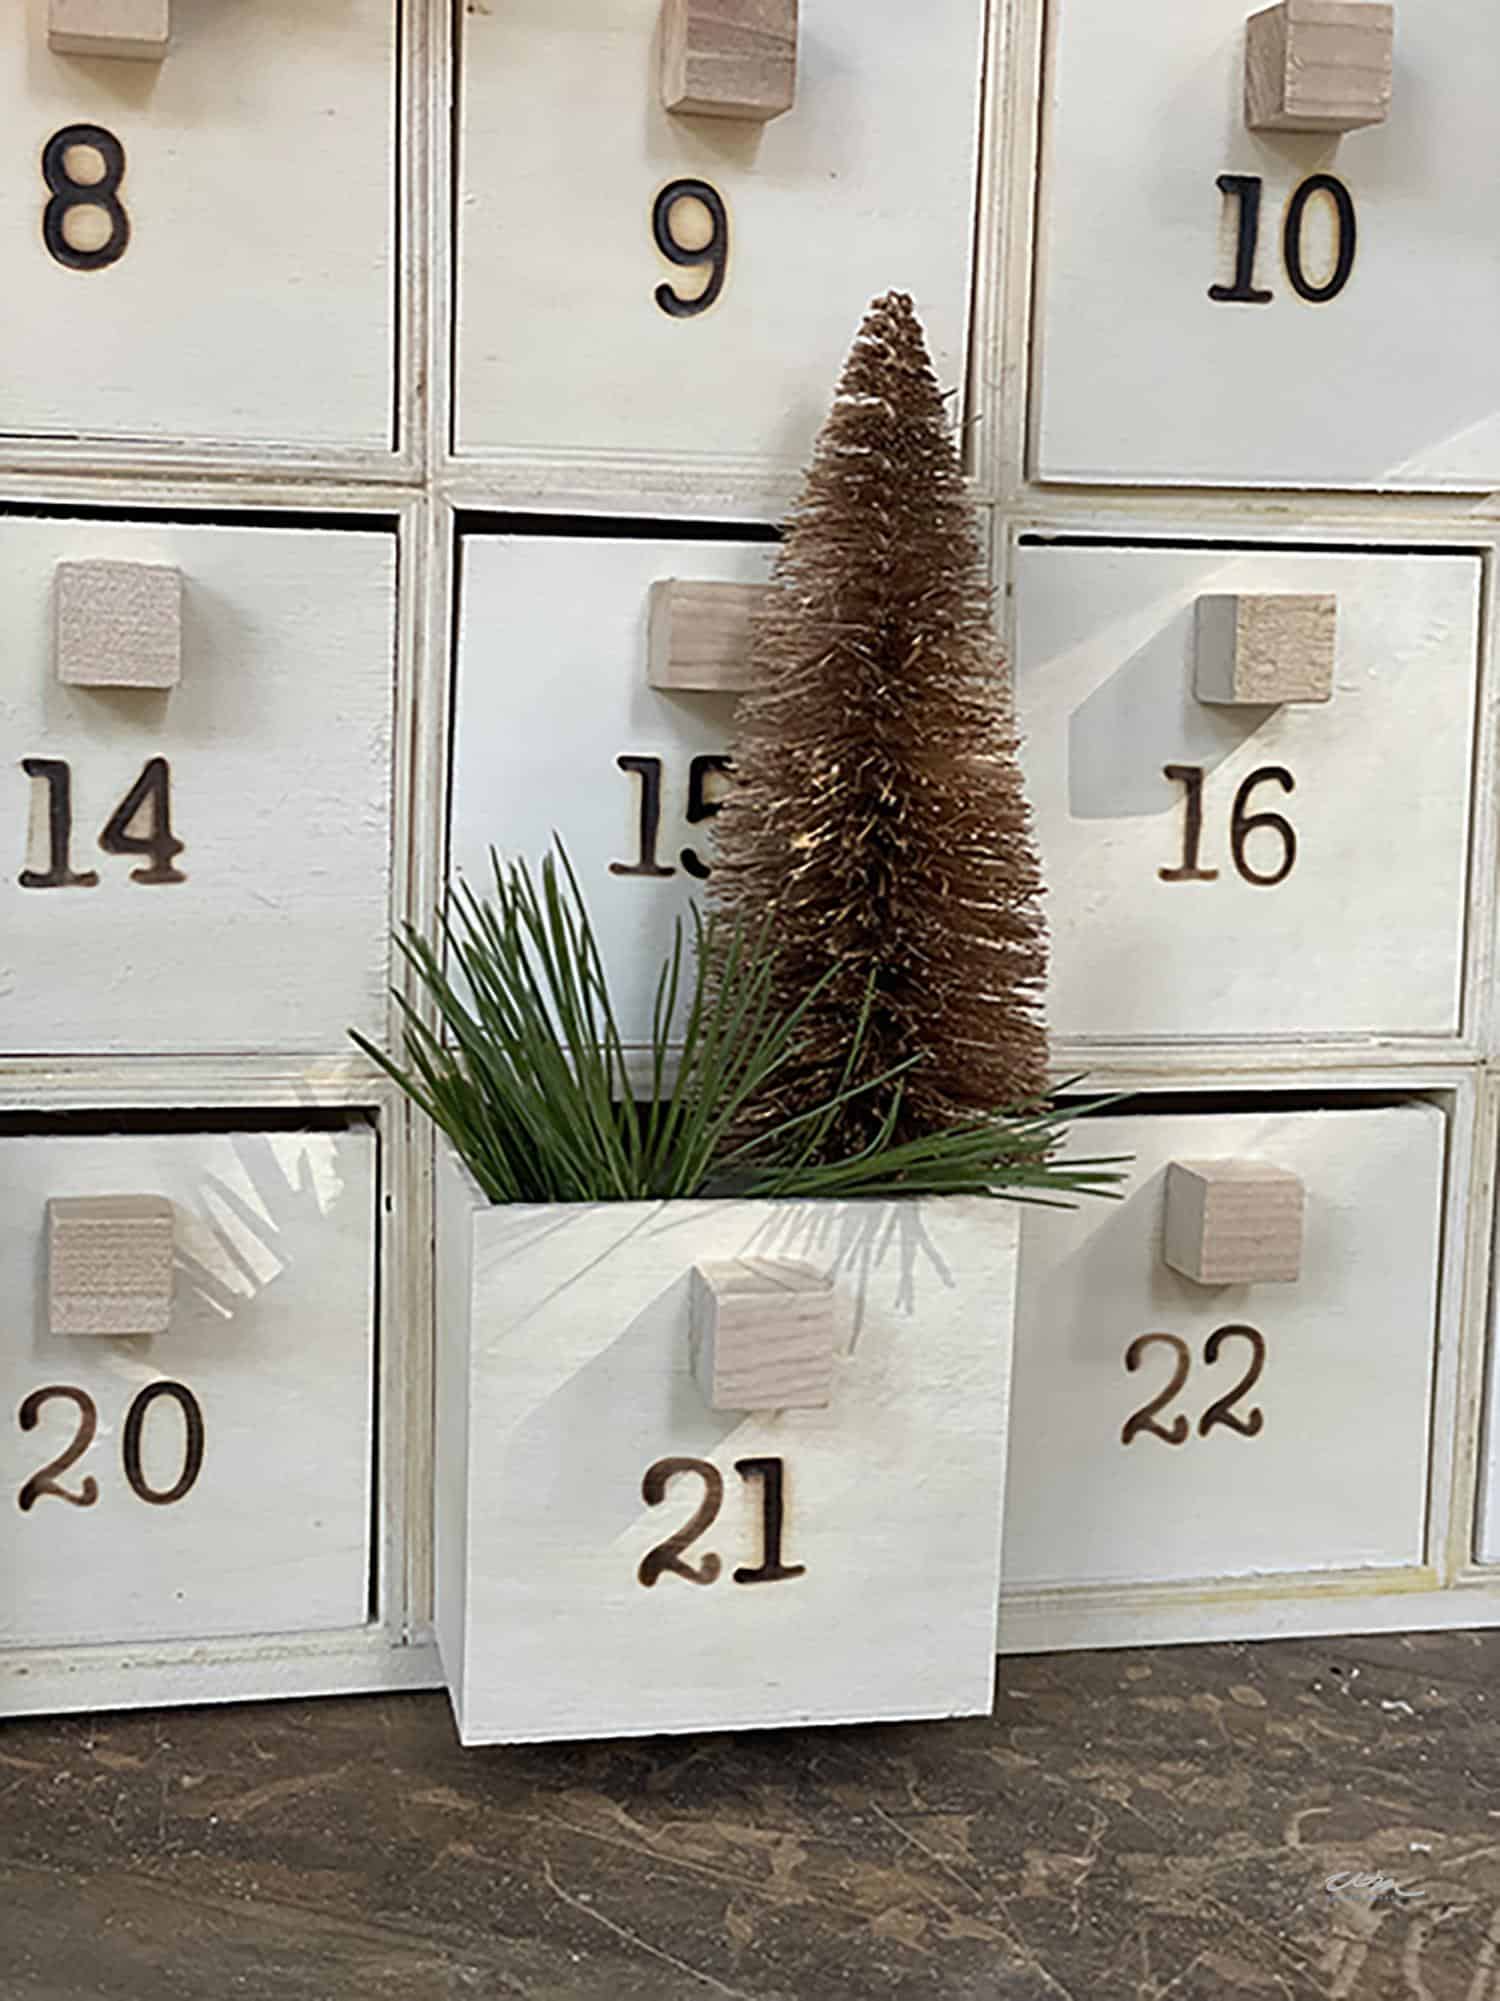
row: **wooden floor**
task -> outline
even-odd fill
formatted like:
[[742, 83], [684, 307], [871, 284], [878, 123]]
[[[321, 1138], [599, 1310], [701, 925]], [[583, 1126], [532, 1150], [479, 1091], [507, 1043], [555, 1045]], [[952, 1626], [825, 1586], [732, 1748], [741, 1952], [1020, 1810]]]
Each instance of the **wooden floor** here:
[[462, 1753], [436, 1696], [14, 1723], [0, 1728], [0, 1997], [8, 2001], [437, 2001], [466, 1996], [669, 2001], [708, 1996], [1175, 2001], [1317, 1996], [1399, 2001], [1500, 2001], [1500, 1633], [1077, 1655], [1004, 1662], [992, 1721]]

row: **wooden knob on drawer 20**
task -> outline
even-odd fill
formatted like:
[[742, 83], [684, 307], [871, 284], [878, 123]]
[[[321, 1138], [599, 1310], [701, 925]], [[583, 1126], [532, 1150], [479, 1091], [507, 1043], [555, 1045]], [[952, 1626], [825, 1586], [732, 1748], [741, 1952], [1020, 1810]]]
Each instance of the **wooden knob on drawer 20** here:
[[170, 0], [48, 0], [48, 46], [54, 53], [158, 61], [165, 57], [170, 37]]
[[124, 1336], [166, 1332], [170, 1322], [173, 1279], [174, 1213], [171, 1201], [154, 1194], [54, 1198], [47, 1203], [49, 1325], [53, 1335]]
[[1388, 117], [1392, 95], [1394, 10], [1387, 0], [1282, 0], [1248, 19], [1245, 54], [1245, 116], [1251, 130], [1346, 132], [1381, 123]]
[[1216, 1285], [1294, 1281], [1300, 1276], [1305, 1191], [1298, 1175], [1257, 1160], [1218, 1159], [1171, 1162], [1166, 1181], [1163, 1258], [1170, 1267], [1202, 1285]]
[[1330, 594], [1209, 594], [1198, 597], [1195, 612], [1195, 694], [1205, 704], [1258, 706], [1327, 702], [1332, 696], [1337, 626], [1337, 602]]
[[170, 689], [179, 683], [181, 671], [181, 574], [174, 566], [98, 559], [57, 563], [52, 580], [56, 675], [64, 685], [109, 689]]
[[710, 1408], [747, 1411], [826, 1406], [831, 1399], [834, 1357], [833, 1289], [831, 1280], [804, 1262], [767, 1257], [700, 1262], [691, 1270], [694, 1371]]
[[661, 24], [662, 52], [661, 87], [663, 105], [669, 112], [762, 121], [773, 119], [791, 108], [795, 99], [799, 0], [664, 0]]

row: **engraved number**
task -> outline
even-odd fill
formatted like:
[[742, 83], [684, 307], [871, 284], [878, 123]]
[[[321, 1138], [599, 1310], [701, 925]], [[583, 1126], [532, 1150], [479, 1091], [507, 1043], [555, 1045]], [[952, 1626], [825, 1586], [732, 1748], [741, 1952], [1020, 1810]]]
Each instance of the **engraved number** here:
[[[55, 260], [72, 270], [91, 271], [103, 269], [122, 257], [130, 240], [130, 220], [118, 196], [127, 163], [121, 140], [105, 128], [91, 124], [74, 124], [57, 131], [47, 142], [42, 155], [42, 174], [51, 196], [44, 209], [42, 227], [45, 246]], [[101, 211], [110, 223], [106, 241], [94, 248], [80, 248], [68, 239], [68, 217], [79, 208]], [[74, 148], [94, 153], [101, 163], [101, 172], [92, 180], [78, 180], [68, 161]]]
[[1186, 790], [1182, 862], [1173, 868], [1160, 867], [1158, 873], [1161, 880], [1168, 882], [1217, 880], [1217, 869], [1202, 869], [1199, 864], [1203, 825], [1203, 800], [1204, 771], [1200, 766], [1166, 765], [1163, 772], [1170, 781], [1183, 784]]
[[637, 774], [641, 781], [637, 838], [638, 858], [634, 863], [610, 862], [609, 869], [614, 875], [661, 878], [675, 873], [672, 867], [660, 863], [657, 853], [661, 815], [662, 761], [659, 757], [620, 755], [616, 760], [618, 768], [627, 773]]
[[[163, 1506], [182, 1500], [195, 1484], [201, 1470], [204, 1453], [205, 1433], [201, 1407], [192, 1392], [179, 1382], [164, 1380], [151, 1384], [137, 1395], [128, 1411], [122, 1438], [122, 1456], [127, 1481], [135, 1495], [149, 1504]], [[173, 1487], [158, 1491], [147, 1484], [142, 1467], [141, 1448], [146, 1415], [152, 1404], [163, 1396], [177, 1402], [184, 1424], [183, 1470]]]
[[1254, 1437], [1263, 1429], [1263, 1411], [1255, 1406], [1244, 1419], [1234, 1414], [1233, 1407], [1253, 1386], [1262, 1372], [1266, 1356], [1265, 1338], [1256, 1328], [1243, 1324], [1229, 1324], [1215, 1330], [1205, 1345], [1204, 1360], [1210, 1366], [1216, 1362], [1224, 1341], [1235, 1336], [1248, 1340], [1252, 1349], [1252, 1358], [1247, 1372], [1231, 1391], [1211, 1404], [1199, 1420], [1199, 1434], [1204, 1437], [1217, 1425], [1223, 1425], [1247, 1437]]
[[[701, 293], [685, 298], [664, 281], [655, 288], [655, 301], [663, 312], [676, 319], [694, 316], [706, 311], [719, 297], [725, 281], [729, 248], [729, 222], [724, 202], [714, 186], [700, 179], [686, 178], [672, 181], [656, 196], [652, 212], [652, 232], [657, 248], [668, 261], [679, 267], [707, 266], [709, 275]], [[700, 203], [709, 217], [709, 237], [703, 245], [686, 245], [673, 231], [675, 205], [686, 199]]]
[[702, 1480], [705, 1494], [690, 1520], [665, 1541], [651, 1549], [642, 1559], [637, 1573], [640, 1584], [651, 1587], [666, 1570], [699, 1585], [712, 1584], [722, 1570], [718, 1555], [706, 1553], [698, 1569], [683, 1561], [683, 1554], [715, 1521], [723, 1501], [723, 1478], [713, 1463], [691, 1458], [669, 1457], [655, 1462], [643, 1476], [642, 1496], [650, 1506], [660, 1505], [669, 1482], [678, 1474], [694, 1474]]
[[[716, 816], [721, 809], [722, 799], [707, 797], [707, 782], [710, 776], [728, 774], [731, 762], [726, 755], [702, 754], [692, 758], [689, 771], [689, 793], [686, 819], [690, 825], [700, 824]], [[680, 861], [685, 871], [699, 880], [706, 880], [712, 871], [691, 846], [680, 850]]]
[[1148, 1348], [1153, 1344], [1160, 1343], [1170, 1348], [1176, 1356], [1175, 1372], [1164, 1389], [1128, 1417], [1121, 1431], [1121, 1444], [1128, 1445], [1144, 1430], [1173, 1446], [1181, 1445], [1189, 1437], [1189, 1420], [1180, 1413], [1166, 1430], [1155, 1422], [1156, 1415], [1170, 1403], [1186, 1382], [1190, 1367], [1190, 1352], [1186, 1343], [1176, 1336], [1164, 1333], [1148, 1333], [1134, 1338], [1126, 1352], [1125, 1367], [1133, 1373], [1140, 1365]]
[[[1347, 185], [1329, 173], [1317, 173], [1304, 180], [1293, 193], [1286, 211], [1282, 247], [1287, 276], [1295, 292], [1305, 301], [1321, 305], [1339, 296], [1352, 274], [1357, 244], [1357, 219], [1353, 200]], [[1270, 290], [1254, 287], [1253, 276], [1258, 244], [1263, 182], [1259, 175], [1219, 174], [1215, 183], [1223, 196], [1237, 203], [1235, 267], [1231, 284], [1211, 284], [1207, 293], [1215, 302], [1266, 303], [1274, 297]], [[1336, 227], [1336, 248], [1332, 267], [1324, 283], [1312, 284], [1306, 274], [1303, 252], [1306, 210], [1310, 201], [1319, 194], [1329, 197]]]
[[[150, 757], [133, 785], [117, 806], [99, 835], [99, 847], [108, 854], [148, 857], [149, 866], [132, 869], [130, 879], [146, 884], [168, 884], [186, 881], [185, 874], [173, 865], [175, 857], [184, 851], [184, 843], [175, 837], [171, 826], [170, 767], [165, 757]], [[23, 868], [18, 878], [22, 887], [36, 889], [98, 885], [97, 871], [75, 871], [71, 864], [73, 817], [71, 768], [65, 760], [26, 758], [21, 761], [24, 774], [45, 784], [45, 822], [47, 865], [44, 869]], [[144, 819], [145, 832], [131, 832], [132, 826]], [[38, 830], [34, 815], [33, 840]]]
[[41, 758], [24, 758], [21, 767], [28, 777], [42, 780], [46, 788], [46, 821], [48, 864], [44, 870], [23, 869], [19, 877], [20, 887], [39, 889], [73, 886], [95, 886], [99, 879], [96, 871], [79, 872], [72, 869], [70, 858], [72, 826], [71, 769], [66, 761]]
[[758, 1479], [762, 1484], [762, 1560], [758, 1565], [736, 1568], [732, 1576], [737, 1584], [749, 1584], [793, 1578], [805, 1574], [805, 1565], [786, 1565], [782, 1560], [782, 1541], [784, 1525], [784, 1461], [781, 1457], [746, 1458], [735, 1462], [735, 1469], [745, 1480]]
[[[1263, 783], [1274, 782], [1287, 792], [1295, 790], [1295, 780], [1284, 766], [1264, 766], [1250, 773], [1238, 788], [1231, 811], [1229, 834], [1231, 855], [1237, 874], [1250, 885], [1272, 887], [1284, 881], [1291, 873], [1298, 855], [1297, 833], [1285, 817], [1272, 811], [1248, 812], [1252, 792]], [[1167, 780], [1183, 785], [1186, 791], [1182, 859], [1176, 866], [1158, 868], [1159, 879], [1169, 883], [1217, 880], [1219, 871], [1200, 867], [1203, 826], [1204, 768], [1175, 764], [1162, 767]], [[1258, 831], [1276, 835], [1283, 846], [1279, 865], [1267, 872], [1253, 868], [1247, 854], [1248, 839]]]
[[49, 1401], [62, 1399], [74, 1403], [79, 1411], [78, 1426], [72, 1441], [63, 1452], [27, 1480], [19, 1491], [18, 1504], [21, 1512], [29, 1512], [39, 1498], [51, 1495], [77, 1507], [93, 1507], [98, 1499], [98, 1486], [93, 1476], [86, 1476], [79, 1491], [73, 1492], [58, 1483], [58, 1477], [77, 1462], [93, 1442], [97, 1427], [97, 1406], [85, 1391], [67, 1385], [54, 1385], [35, 1390], [26, 1397], [19, 1409], [20, 1429], [30, 1431], [36, 1427], [43, 1406]]

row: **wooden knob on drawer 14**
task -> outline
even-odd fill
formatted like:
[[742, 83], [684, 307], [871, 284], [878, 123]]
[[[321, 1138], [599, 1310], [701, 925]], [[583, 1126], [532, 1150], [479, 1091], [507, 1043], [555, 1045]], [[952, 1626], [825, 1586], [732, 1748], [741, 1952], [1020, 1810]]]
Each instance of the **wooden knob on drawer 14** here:
[[1168, 1167], [1162, 1254], [1167, 1265], [1203, 1286], [1294, 1281], [1300, 1276], [1305, 1191], [1298, 1175], [1257, 1160], [1219, 1159], [1173, 1162]]
[[158, 61], [165, 57], [170, 37], [170, 0], [48, 0], [48, 46], [54, 53]]
[[53, 1335], [124, 1336], [166, 1332], [170, 1321], [173, 1278], [174, 1212], [170, 1200], [153, 1194], [55, 1198], [47, 1203], [49, 1325]]
[[802, 1261], [767, 1258], [704, 1261], [691, 1269], [694, 1372], [710, 1408], [747, 1411], [827, 1406], [831, 1397], [835, 1355], [832, 1281]]
[[1387, 0], [1282, 0], [1248, 19], [1245, 55], [1245, 116], [1251, 130], [1345, 132], [1384, 122], [1390, 110], [1393, 70], [1394, 8]]
[[109, 689], [169, 689], [179, 684], [181, 669], [181, 574], [174, 566], [102, 559], [57, 563], [52, 580], [56, 674], [64, 685]]
[[663, 105], [669, 112], [762, 121], [773, 119], [791, 108], [795, 97], [799, 0], [664, 0], [661, 24], [662, 52], [661, 87]]
[[1268, 705], [1327, 702], [1332, 696], [1338, 608], [1332, 595], [1294, 594], [1205, 594], [1195, 601], [1195, 692], [1200, 702], [1215, 705]]

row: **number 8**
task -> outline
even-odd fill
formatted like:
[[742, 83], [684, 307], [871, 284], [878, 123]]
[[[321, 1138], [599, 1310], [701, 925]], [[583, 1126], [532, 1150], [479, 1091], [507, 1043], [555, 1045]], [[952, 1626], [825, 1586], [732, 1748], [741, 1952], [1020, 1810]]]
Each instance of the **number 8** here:
[[[102, 269], [121, 258], [130, 240], [130, 221], [117, 193], [126, 169], [125, 151], [119, 139], [107, 129], [91, 124], [76, 124], [60, 129], [47, 143], [42, 154], [42, 174], [52, 196], [44, 209], [42, 229], [45, 246], [54, 259], [69, 268], [87, 271]], [[93, 249], [79, 249], [67, 239], [66, 217], [77, 208], [97, 208], [109, 218], [110, 234], [104, 243]], [[95, 182], [78, 182], [69, 170], [67, 154], [76, 147], [96, 152], [103, 166]]]

